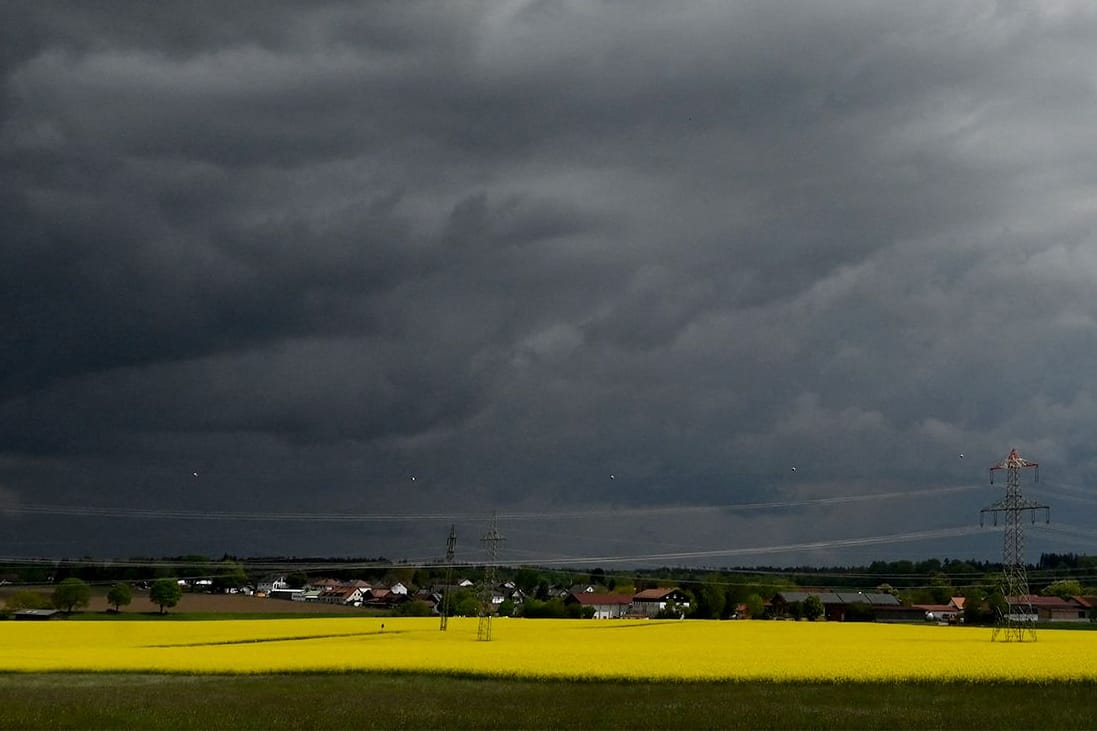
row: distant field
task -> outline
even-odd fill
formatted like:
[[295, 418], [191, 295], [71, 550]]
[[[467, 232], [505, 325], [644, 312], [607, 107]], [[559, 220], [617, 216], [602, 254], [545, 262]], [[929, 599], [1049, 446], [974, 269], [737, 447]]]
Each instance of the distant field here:
[[167, 672], [172, 673], [398, 672], [538, 679], [595, 680], [743, 681], [766, 680], [801, 682], [844, 681], [1079, 682], [1097, 682], [1097, 633], [1044, 630], [1036, 643], [992, 643], [987, 628], [842, 623], [603, 620], [495, 620], [493, 642], [476, 641], [476, 619], [454, 618], [447, 633], [439, 632], [436, 619], [376, 617], [329, 617], [325, 618], [203, 621], [189, 622], [0, 622], [0, 668], [17, 671]]

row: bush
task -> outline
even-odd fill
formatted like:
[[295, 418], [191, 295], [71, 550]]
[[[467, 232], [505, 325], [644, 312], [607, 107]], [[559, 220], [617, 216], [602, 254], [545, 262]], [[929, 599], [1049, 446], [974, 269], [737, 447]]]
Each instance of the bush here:
[[686, 610], [678, 606], [672, 601], [667, 603], [665, 607], [655, 614], [655, 619], [677, 619], [685, 617]]
[[810, 595], [803, 600], [802, 611], [804, 618], [813, 622], [825, 614], [825, 608], [818, 596]]
[[431, 605], [427, 602], [416, 600], [412, 600], [396, 605], [391, 612], [392, 616], [426, 617], [431, 615], [432, 611]]
[[536, 599], [527, 599], [522, 606], [522, 616], [528, 618], [564, 618], [568, 616], [565, 609], [563, 602], [560, 598], [553, 598], [546, 601], [540, 601]]
[[5, 608], [12, 612], [25, 609], [49, 609], [53, 608], [53, 603], [51, 597], [47, 594], [30, 590], [21, 590], [10, 596], [6, 601]]

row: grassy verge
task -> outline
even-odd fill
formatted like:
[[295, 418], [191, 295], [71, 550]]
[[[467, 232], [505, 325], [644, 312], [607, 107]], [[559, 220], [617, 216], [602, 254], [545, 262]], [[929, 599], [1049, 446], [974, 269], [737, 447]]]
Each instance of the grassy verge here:
[[116, 674], [8, 674], [0, 677], [0, 725], [4, 728], [146, 728], [169, 729], [247, 728], [450, 728], [502, 729], [521, 728], [782, 728], [901, 729], [918, 728], [1073, 729], [1092, 728], [1097, 714], [1097, 683], [1055, 685], [930, 683], [914, 684], [545, 682], [405, 674], [354, 674], [243, 676]]

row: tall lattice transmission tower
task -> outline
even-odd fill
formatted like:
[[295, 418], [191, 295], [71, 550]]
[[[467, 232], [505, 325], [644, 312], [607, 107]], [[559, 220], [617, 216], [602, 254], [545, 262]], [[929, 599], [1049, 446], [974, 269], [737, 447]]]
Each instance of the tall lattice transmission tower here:
[[1046, 520], [1050, 521], [1050, 510], [1049, 506], [1025, 499], [1022, 494], [1020, 476], [1022, 469], [1034, 469], [1035, 481], [1038, 481], [1038, 463], [1029, 461], [1021, 457], [1014, 448], [999, 464], [989, 467], [990, 483], [994, 484], [995, 471], [1006, 470], [1006, 494], [1004, 498], [980, 510], [980, 525], [987, 513], [992, 514], [995, 526], [1001, 513], [1004, 521], [1003, 564], [1003, 588], [1007, 606], [1005, 614], [999, 616], [992, 635], [992, 639], [1010, 642], [1036, 639], [1035, 624], [1024, 559], [1024, 529], [1021, 515], [1028, 510], [1034, 523], [1037, 510], [1044, 510]]
[[506, 539], [498, 532], [496, 516], [493, 512], [488, 532], [480, 539], [482, 544], [487, 548], [488, 556], [481, 588], [477, 639], [481, 641], [492, 641], [493, 594], [496, 582], [496, 568], [499, 544]]
[[451, 524], [451, 528], [449, 534], [447, 542], [445, 584], [443, 592], [442, 610], [440, 616], [440, 631], [447, 631], [453, 583], [453, 566], [457, 537], [455, 526]]

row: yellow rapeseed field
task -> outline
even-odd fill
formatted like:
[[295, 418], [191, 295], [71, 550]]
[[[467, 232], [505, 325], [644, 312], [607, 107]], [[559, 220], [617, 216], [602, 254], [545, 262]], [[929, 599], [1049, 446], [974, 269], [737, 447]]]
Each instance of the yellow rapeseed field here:
[[916, 679], [989, 681], [1022, 679], [1036, 681], [1097, 680], [1097, 632], [1042, 629], [1036, 642], [991, 643], [989, 629], [914, 625], [748, 621], [542, 620], [495, 619], [493, 641], [477, 642], [475, 619], [451, 619], [448, 632], [439, 632], [437, 620], [414, 618], [321, 618], [279, 620], [52, 622], [0, 622], [0, 671], [145, 671], [211, 673], [255, 673], [309, 671], [398, 670], [534, 677], [700, 680], [739, 679], [887, 681]]

